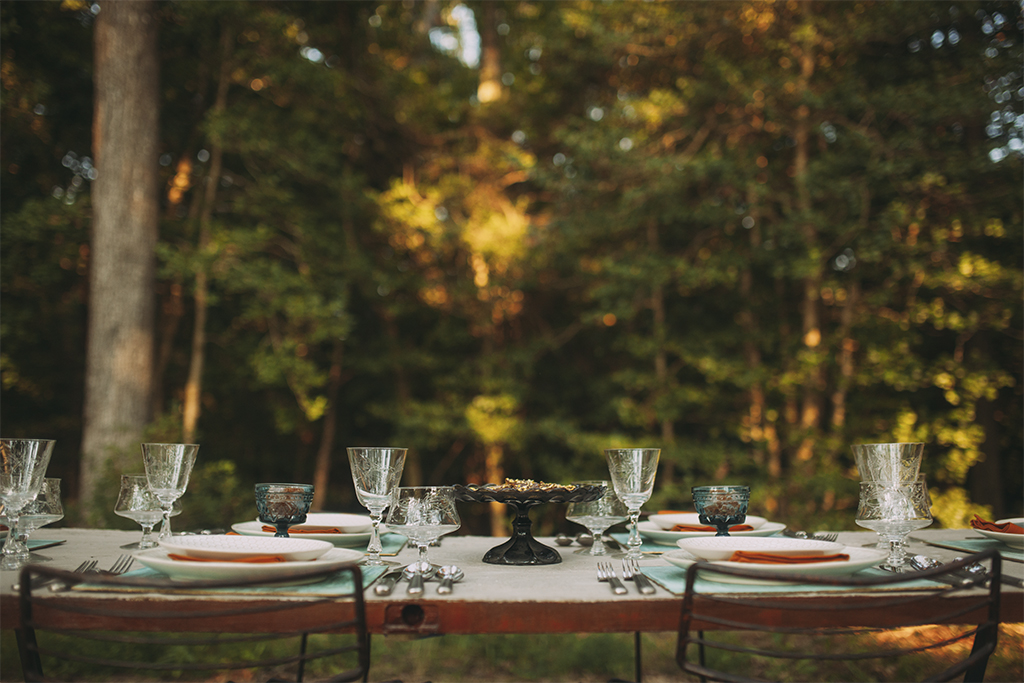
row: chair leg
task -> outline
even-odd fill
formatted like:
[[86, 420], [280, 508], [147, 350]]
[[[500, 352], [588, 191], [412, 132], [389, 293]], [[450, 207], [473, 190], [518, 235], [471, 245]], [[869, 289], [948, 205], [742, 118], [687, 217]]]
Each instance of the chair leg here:
[[[698, 637], [701, 641], [698, 645], [698, 657], [701, 668], [706, 668], [705, 650], [703, 642], [704, 636], [704, 631], [698, 631]], [[703, 676], [699, 676], [701, 683], [706, 683], [707, 679]]]
[[636, 683], [641, 683], [642, 679], [642, 663], [641, 640], [641, 632], [634, 632], [634, 657], [635, 679]]
[[304, 674], [305, 656], [307, 651], [308, 633], [303, 633], [300, 642], [300, 656], [303, 657], [299, 660], [296, 681], [298, 683], [302, 683]]

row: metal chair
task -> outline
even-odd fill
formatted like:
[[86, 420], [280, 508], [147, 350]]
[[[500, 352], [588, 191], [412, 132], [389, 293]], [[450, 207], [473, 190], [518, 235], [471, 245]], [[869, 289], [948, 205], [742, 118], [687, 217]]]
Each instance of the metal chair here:
[[[827, 592], [738, 593], [712, 588], [717, 584], [701, 580], [714, 576], [732, 583], [765, 576], [759, 572], [698, 561], [688, 568], [675, 660], [683, 670], [705, 680], [730, 681], [799, 680], [880, 680], [885, 677], [914, 675], [916, 680], [949, 681], [962, 676], [964, 681], [982, 681], [989, 657], [996, 647], [1000, 615], [1001, 558], [997, 550], [991, 549], [933, 569], [869, 578], [790, 576], [786, 583], [864, 592], [862, 600], [829, 600]], [[961, 578], [964, 569], [980, 563], [988, 571], [968, 574], [971, 578]], [[916, 653], [933, 653], [927, 664], [921, 659], [902, 659]], [[934, 588], [906, 585], [924, 579], [936, 582]], [[957, 625], [944, 629], [932, 625]], [[901, 661], [906, 668], [896, 674]]]
[[69, 671], [79, 671], [77, 680], [100, 680], [100, 675], [128, 680], [169, 680], [184, 671], [224, 671], [243, 675], [245, 680], [302, 681], [315, 659], [317, 671], [327, 670], [325, 681], [367, 681], [370, 662], [370, 642], [367, 630], [362, 575], [357, 565], [303, 578], [312, 581], [340, 571], [351, 581], [352, 590], [340, 595], [269, 599], [256, 593], [239, 599], [236, 589], [269, 584], [265, 579], [250, 581], [223, 580], [182, 583], [169, 580], [71, 572], [31, 564], [23, 568], [20, 579], [20, 627], [16, 630], [25, 681], [68, 680]]

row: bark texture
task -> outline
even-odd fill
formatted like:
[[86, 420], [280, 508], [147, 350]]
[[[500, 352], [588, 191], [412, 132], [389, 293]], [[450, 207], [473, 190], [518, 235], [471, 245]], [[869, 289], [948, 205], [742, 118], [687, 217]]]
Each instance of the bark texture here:
[[95, 42], [93, 150], [98, 173], [92, 189], [93, 213], [90, 265], [89, 323], [81, 468], [79, 496], [86, 522], [92, 517], [94, 497], [109, 460], [119, 457], [138, 469], [137, 448], [150, 415], [154, 352], [155, 246], [158, 228], [158, 56], [156, 5], [150, 0], [102, 3], [95, 27]]

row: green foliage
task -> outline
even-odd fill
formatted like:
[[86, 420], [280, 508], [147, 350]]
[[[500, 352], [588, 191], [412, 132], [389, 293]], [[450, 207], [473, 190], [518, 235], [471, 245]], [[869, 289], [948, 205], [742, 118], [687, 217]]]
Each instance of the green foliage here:
[[[246, 512], [249, 484], [261, 479], [312, 480], [325, 425], [334, 420], [330, 507], [352, 506], [344, 445], [398, 443], [412, 449], [405, 484], [480, 481], [488, 476], [487, 452], [502, 452], [505, 475], [560, 481], [606, 477], [601, 449], [615, 445], [660, 445], [663, 463], [650, 509], [688, 507], [690, 485], [715, 482], [752, 484], [755, 510], [799, 527], [852, 527], [857, 495], [850, 443], [921, 439], [938, 523], [958, 527], [972, 514], [1019, 514], [1022, 459], [1022, 157], [1009, 140], [1019, 139], [1021, 26], [1013, 3], [468, 3], [479, 25], [493, 9], [504, 88], [500, 100], [482, 104], [475, 94], [481, 72], [430, 40], [456, 34], [454, 3], [171, 3], [161, 4], [163, 182], [158, 298], [161, 362], [154, 431], [175, 439], [190, 356], [196, 277], [208, 277], [207, 355], [198, 438], [210, 459], [196, 473], [230, 485], [219, 495], [188, 495], [188, 526], [218, 526]], [[58, 435], [57, 468], [74, 479], [81, 418], [90, 212], [87, 170], [61, 161], [89, 150], [91, 30], [89, 10], [52, 3], [3, 3], [3, 119], [2, 384], [5, 431]], [[223, 154], [220, 178], [200, 151]], [[214, 107], [222, 73], [226, 74], [224, 109]], [[480, 533], [487, 525], [470, 514], [465, 530]], [[559, 514], [546, 511], [537, 524], [553, 529]], [[217, 189], [205, 221], [207, 184]]]

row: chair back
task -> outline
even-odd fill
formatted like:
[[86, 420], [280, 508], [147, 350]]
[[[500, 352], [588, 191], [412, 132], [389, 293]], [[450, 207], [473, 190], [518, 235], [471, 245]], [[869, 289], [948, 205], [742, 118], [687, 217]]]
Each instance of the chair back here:
[[[688, 567], [675, 659], [682, 669], [705, 680], [725, 681], [830, 680], [983, 680], [987, 662], [996, 645], [1000, 616], [1001, 557], [996, 549], [991, 549], [932, 569], [895, 574], [838, 577], [787, 575], [781, 584], [793, 587], [743, 590], [735, 584], [764, 582], [764, 571], [699, 562]], [[964, 571], [980, 565], [985, 571]], [[842, 600], [835, 599], [836, 591], [842, 592]]]
[[306, 592], [288, 589], [287, 581], [247, 580], [172, 581], [164, 578], [138, 578], [97, 573], [77, 573], [31, 564], [23, 568], [20, 578], [20, 625], [16, 632], [25, 680], [177, 680], [204, 672], [203, 678], [231, 676], [236, 680], [302, 681], [306, 679], [338, 681], [367, 680], [370, 651], [360, 567], [353, 565], [302, 578], [303, 585], [320, 581], [330, 582], [329, 590]]

